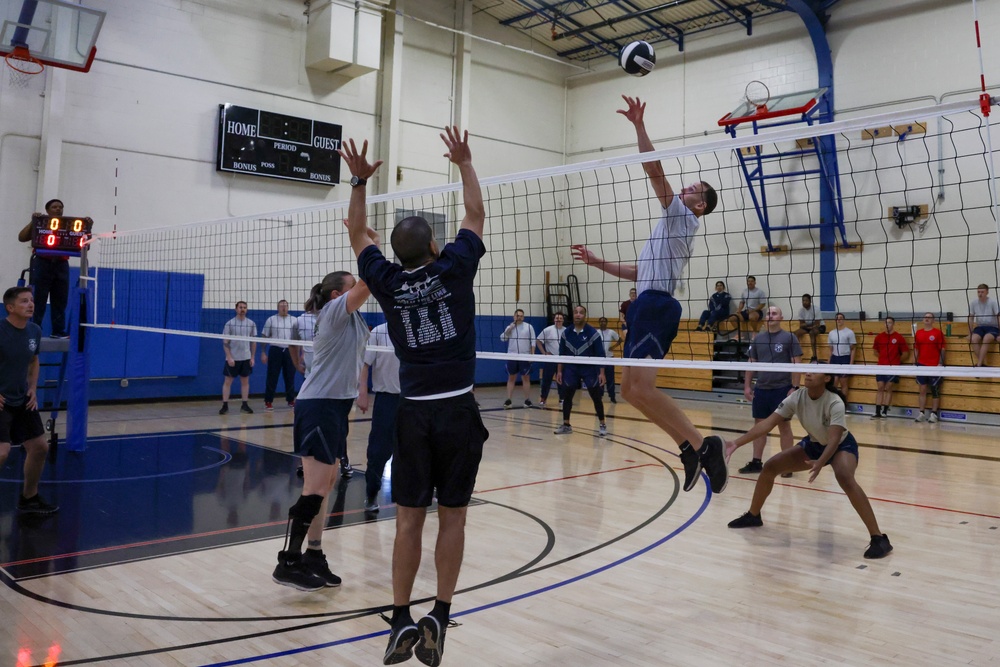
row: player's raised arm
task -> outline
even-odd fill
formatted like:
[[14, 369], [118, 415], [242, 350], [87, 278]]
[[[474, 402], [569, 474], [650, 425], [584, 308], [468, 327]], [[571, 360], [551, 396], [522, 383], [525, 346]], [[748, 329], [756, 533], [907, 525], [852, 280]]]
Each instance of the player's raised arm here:
[[445, 127], [446, 133], [440, 135], [448, 149], [445, 155], [451, 162], [458, 166], [463, 184], [463, 195], [465, 210], [465, 216], [461, 225], [461, 229], [468, 229], [482, 238], [484, 232], [485, 212], [482, 193], [478, 178], [472, 163], [471, 151], [468, 144], [468, 130], [461, 134], [457, 126]]
[[373, 165], [367, 161], [368, 140], [364, 141], [360, 152], [357, 148], [353, 139], [343, 144], [338, 152], [347, 165], [353, 177], [347, 224], [350, 241], [355, 254], [359, 255], [368, 246], [374, 243], [367, 233], [366, 210], [366, 182], [375, 172], [382, 163], [381, 159]]
[[[638, 145], [640, 152], [651, 152], [655, 150], [644, 125], [644, 113], [646, 104], [635, 98], [623, 95], [628, 108], [618, 110], [617, 113], [621, 114], [634, 125], [637, 136]], [[666, 178], [660, 160], [643, 162], [643, 167], [649, 179], [651, 185], [663, 208], [667, 208], [672, 201], [674, 193], [670, 184]]]
[[591, 251], [581, 244], [571, 246], [571, 253], [576, 260], [610, 274], [631, 281], [635, 281], [637, 277], [637, 266], [634, 264], [627, 264], [616, 262], [610, 262], [599, 257]]

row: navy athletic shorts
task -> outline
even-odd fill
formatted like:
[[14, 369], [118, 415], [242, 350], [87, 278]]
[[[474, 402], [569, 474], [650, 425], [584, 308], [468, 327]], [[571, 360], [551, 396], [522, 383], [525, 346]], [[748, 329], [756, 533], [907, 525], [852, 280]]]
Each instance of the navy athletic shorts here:
[[[825, 448], [825, 446], [806, 437], [797, 444], [803, 448], [809, 460], [815, 461], [819, 459]], [[854, 455], [857, 460], [859, 457], [859, 450], [856, 440], [852, 434], [848, 433], [846, 437], [839, 445], [834, 455], [838, 452], [844, 451]], [[826, 465], [830, 465], [834, 457], [831, 457]]]
[[656, 290], [644, 290], [629, 308], [626, 315], [628, 329], [623, 351], [623, 357], [640, 359], [645, 358], [663, 359], [677, 334], [682, 311], [681, 304], [667, 292]]
[[333, 465], [345, 450], [349, 426], [348, 416], [355, 399], [301, 399], [296, 402], [295, 407], [293, 434], [294, 452], [301, 456], [311, 456], [321, 463]]

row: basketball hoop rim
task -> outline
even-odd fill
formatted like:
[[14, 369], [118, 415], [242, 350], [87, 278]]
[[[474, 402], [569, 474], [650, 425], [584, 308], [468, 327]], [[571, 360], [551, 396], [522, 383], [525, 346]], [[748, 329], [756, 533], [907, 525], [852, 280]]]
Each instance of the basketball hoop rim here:
[[[32, 76], [40, 74], [44, 71], [45, 65], [38, 59], [31, 55], [29, 50], [23, 47], [16, 47], [4, 57], [5, 62], [8, 67], [23, 75]], [[38, 69], [27, 69], [14, 63], [29, 63]]]

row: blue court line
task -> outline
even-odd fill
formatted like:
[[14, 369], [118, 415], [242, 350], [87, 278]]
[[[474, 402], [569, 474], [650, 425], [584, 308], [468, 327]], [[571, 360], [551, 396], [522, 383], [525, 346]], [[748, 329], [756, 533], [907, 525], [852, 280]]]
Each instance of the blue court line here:
[[[508, 598], [485, 604], [475, 608], [456, 613], [453, 618], [465, 616], [515, 602], [549, 592], [591, 577], [628, 562], [658, 547], [677, 536], [695, 522], [706, 510], [712, 496], [711, 488], [706, 484], [706, 495], [697, 512], [673, 531], [655, 542], [637, 551], [622, 558], [566, 580]], [[390, 629], [371, 633], [269, 654], [216, 663], [206, 663], [200, 667], [222, 667], [245, 664], [343, 645], [389, 635]], [[664, 448], [627, 437], [622, 438], [629, 439], [665, 452]], [[707, 477], [703, 471], [702, 480], [708, 482]]]
[[[224, 457], [219, 461], [197, 468], [164, 473], [136, 476], [97, 479], [55, 480], [41, 480], [40, 484], [46, 485], [55, 484], [72, 484], [101, 483], [131, 481], [150, 479], [155, 479], [173, 476], [186, 475], [222, 466], [231, 460], [231, 454], [220, 449], [202, 445], [202, 449], [220, 453]], [[0, 483], [10, 483], [23, 484], [23, 479], [0, 479]]]

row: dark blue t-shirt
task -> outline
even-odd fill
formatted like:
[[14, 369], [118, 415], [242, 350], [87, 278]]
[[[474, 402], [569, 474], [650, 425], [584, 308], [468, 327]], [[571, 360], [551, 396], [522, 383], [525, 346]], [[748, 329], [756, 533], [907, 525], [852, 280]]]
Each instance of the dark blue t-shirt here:
[[11, 324], [6, 318], [0, 322], [0, 392], [6, 405], [17, 407], [24, 405], [27, 397], [27, 373], [32, 360], [38, 355], [41, 337], [41, 328], [30, 320], [23, 329], [19, 329]]
[[389, 262], [376, 246], [369, 246], [359, 255], [359, 274], [380, 304], [386, 317], [389, 335], [400, 363], [400, 387], [402, 397], [421, 397], [457, 391], [474, 385], [476, 352], [474, 279], [480, 258], [486, 253], [485, 245], [474, 232], [462, 228], [457, 235], [455, 241], [446, 245], [436, 261], [412, 271], [405, 271], [400, 265]]
[[[584, 356], [606, 358], [602, 336], [595, 328], [588, 324], [584, 325], [582, 331], [577, 332], [572, 324], [566, 327], [560, 340], [559, 355]], [[600, 367], [589, 365], [581, 365], [583, 369], [598, 371]]]

